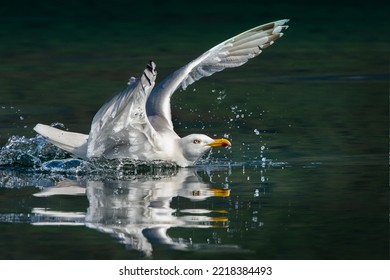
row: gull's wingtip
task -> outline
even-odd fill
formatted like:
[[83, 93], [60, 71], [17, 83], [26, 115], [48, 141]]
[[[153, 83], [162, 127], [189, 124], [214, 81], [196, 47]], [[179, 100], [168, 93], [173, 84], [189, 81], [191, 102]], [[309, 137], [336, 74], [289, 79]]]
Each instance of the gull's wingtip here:
[[155, 62], [151, 60], [148, 61], [150, 62], [146, 65], [146, 69], [148, 70], [155, 76], [157, 75], [156, 66]]
[[272, 34], [278, 34], [280, 39], [284, 34], [283, 31], [287, 30], [289, 27], [288, 25], [284, 25], [288, 22], [289, 22], [289, 19], [284, 19], [280, 20], [273, 22], [273, 29]]
[[275, 26], [281, 26], [289, 22], [291, 20], [289, 19], [284, 19], [276, 21], [274, 23]]
[[147, 67], [150, 67], [154, 69], [155, 67], [156, 69], [156, 64], [153, 60], [149, 60], [149, 64], [148, 62]]

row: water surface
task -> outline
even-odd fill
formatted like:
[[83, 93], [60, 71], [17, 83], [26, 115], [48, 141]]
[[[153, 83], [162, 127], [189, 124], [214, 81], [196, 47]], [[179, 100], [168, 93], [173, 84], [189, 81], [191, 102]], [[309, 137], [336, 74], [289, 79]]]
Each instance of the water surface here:
[[[256, 9], [244, 3], [241, 8], [227, 7], [224, 13], [217, 13], [219, 7], [211, 5], [209, 11], [196, 6], [190, 11], [179, 6], [168, 6], [153, 10], [150, 17], [128, 15], [124, 9], [97, 6], [92, 9], [79, 3], [53, 10], [50, 5], [17, 11], [11, 6], [3, 8], [0, 52], [0, 259], [363, 259], [389, 259], [388, 158], [388, 39], [383, 38], [387, 19], [384, 11], [360, 12], [360, 8], [340, 5], [336, 14], [331, 6], [313, 10], [305, 6], [282, 4]], [[197, 132], [231, 139], [232, 148], [215, 150], [193, 168], [181, 168], [160, 163], [152, 165], [120, 161], [85, 162], [71, 158], [36, 135], [32, 129], [36, 123], [54, 123], [72, 131], [87, 133], [94, 114], [109, 97], [123, 88], [130, 76], [138, 76], [151, 58], [157, 63], [158, 81], [222, 40], [261, 23], [285, 17], [292, 18], [285, 36], [257, 58], [237, 69], [231, 69], [202, 80], [173, 96], [173, 113], [175, 129], [181, 136]]]

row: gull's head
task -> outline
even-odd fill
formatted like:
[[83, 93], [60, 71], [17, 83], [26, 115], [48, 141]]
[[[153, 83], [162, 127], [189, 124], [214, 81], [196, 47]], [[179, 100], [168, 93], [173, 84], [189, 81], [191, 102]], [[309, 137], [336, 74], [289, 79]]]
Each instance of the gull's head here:
[[231, 144], [228, 140], [223, 138], [219, 139], [212, 139], [206, 135], [200, 134], [192, 134], [187, 136], [180, 139], [180, 144], [183, 154], [184, 158], [188, 161], [193, 163], [198, 160], [201, 156], [212, 148], [219, 147], [224, 147], [231, 146]]

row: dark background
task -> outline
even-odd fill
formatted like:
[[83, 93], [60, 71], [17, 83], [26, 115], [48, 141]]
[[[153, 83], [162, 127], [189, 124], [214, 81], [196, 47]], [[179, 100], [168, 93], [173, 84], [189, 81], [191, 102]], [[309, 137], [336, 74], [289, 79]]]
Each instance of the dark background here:
[[[295, 259], [389, 259], [388, 161], [389, 155], [389, 31], [390, 21], [388, 1], [335, 1], [331, 2], [281, 1], [40, 1], [0, 1], [0, 147], [13, 135], [35, 137], [33, 126], [37, 123], [62, 122], [69, 130], [87, 133], [94, 114], [110, 96], [124, 87], [130, 76], [139, 76], [147, 62], [152, 58], [157, 63], [158, 81], [220, 42], [250, 28], [274, 20], [289, 18], [290, 27], [283, 38], [258, 58], [237, 69], [231, 69], [199, 81], [187, 90], [174, 95], [173, 110], [176, 130], [183, 135], [205, 126], [204, 133], [221, 136], [225, 133], [230, 135], [234, 146], [227, 156], [232, 162], [257, 161], [261, 144], [267, 147], [266, 156], [277, 161], [288, 162], [292, 167], [283, 170], [276, 168], [268, 170], [272, 192], [265, 199], [265, 209], [261, 217], [269, 227], [246, 234], [240, 231], [231, 239], [257, 251], [251, 258]], [[72, 228], [40, 227], [2, 223], [0, 258], [139, 258], [138, 252], [126, 250], [109, 236], [89, 230], [76, 231]], [[1, 188], [2, 212], [25, 212], [42, 202], [31, 199], [33, 189]], [[232, 190], [232, 204], [236, 198], [242, 205], [253, 197], [253, 186], [240, 177], [239, 171], [231, 176], [238, 182]], [[75, 207], [80, 211], [88, 206], [85, 199], [51, 201], [66, 209]], [[160, 249], [160, 258], [207, 258], [207, 253], [193, 256]], [[228, 121], [237, 114], [230, 107], [236, 104], [253, 113], [251, 118]], [[227, 97], [218, 105], [212, 91], [225, 91]], [[260, 141], [253, 129], [265, 131]], [[251, 209], [244, 209], [243, 220], [251, 215]], [[172, 235], [182, 236], [179, 228]], [[235, 258], [221, 253], [218, 257]], [[240, 218], [230, 217], [239, 224]]]

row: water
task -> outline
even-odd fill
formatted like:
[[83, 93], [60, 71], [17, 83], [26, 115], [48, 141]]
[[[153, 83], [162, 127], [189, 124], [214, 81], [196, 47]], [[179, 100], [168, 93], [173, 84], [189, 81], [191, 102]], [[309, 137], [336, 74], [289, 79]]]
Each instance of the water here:
[[[313, 11], [308, 7], [282, 4], [256, 9], [243, 3], [241, 8], [227, 7], [222, 15], [213, 4], [206, 12], [200, 5], [191, 10], [169, 5], [153, 11], [153, 17], [130, 16], [126, 10], [103, 7], [79, 6], [52, 10], [49, 5], [16, 12], [13, 6], [3, 8], [0, 54], [0, 259], [359, 259], [389, 259], [388, 160], [388, 39], [383, 38], [387, 19], [384, 11], [359, 12], [358, 8], [340, 5], [337, 14], [329, 7]], [[199, 81], [185, 91], [177, 92], [172, 99], [175, 129], [181, 135], [199, 132], [231, 140], [232, 148], [213, 150], [195, 168], [180, 168], [160, 162], [154, 164], [101, 160], [90, 162], [73, 159], [35, 134], [32, 128], [37, 123], [54, 124], [68, 130], [87, 133], [94, 114], [110, 96], [124, 87], [129, 77], [139, 75], [150, 58], [157, 63], [158, 81], [217, 43], [250, 27], [272, 20], [291, 16], [292, 20], [286, 34], [263, 54], [242, 67], [225, 71]], [[137, 4], [136, 10], [144, 10]]]

